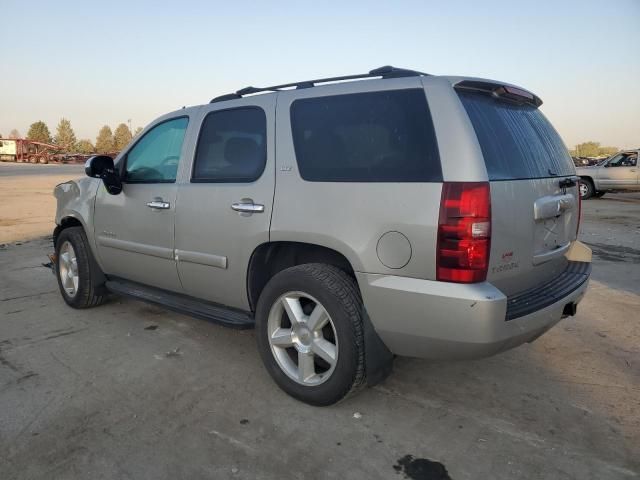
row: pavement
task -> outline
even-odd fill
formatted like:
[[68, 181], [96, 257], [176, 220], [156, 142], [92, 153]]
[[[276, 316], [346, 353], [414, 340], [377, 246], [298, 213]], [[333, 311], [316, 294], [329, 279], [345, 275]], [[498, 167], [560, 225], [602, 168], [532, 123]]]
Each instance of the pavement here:
[[0, 162], [0, 176], [4, 177], [27, 176], [40, 176], [65, 175], [68, 177], [80, 176], [84, 174], [84, 165], [80, 164], [40, 164], [18, 163]]
[[50, 239], [41, 237], [0, 245], [0, 479], [339, 479], [640, 479], [640, 276], [640, 194], [624, 194], [584, 202], [581, 237], [595, 248], [593, 281], [577, 315], [564, 320], [537, 341], [491, 358], [475, 361], [439, 363], [405, 358], [396, 359], [393, 374], [384, 382], [332, 407], [314, 408], [293, 400], [278, 389], [262, 366], [255, 344], [254, 332], [233, 330], [117, 296], [99, 308], [79, 312], [64, 305], [51, 270], [43, 266], [51, 249]]

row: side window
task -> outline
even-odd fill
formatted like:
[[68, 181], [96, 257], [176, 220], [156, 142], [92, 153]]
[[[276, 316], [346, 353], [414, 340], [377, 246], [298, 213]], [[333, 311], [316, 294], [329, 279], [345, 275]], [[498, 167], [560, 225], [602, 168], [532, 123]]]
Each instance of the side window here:
[[623, 159], [623, 155], [622, 154], [618, 154], [608, 162], [608, 166], [611, 167], [618, 167]]
[[126, 156], [125, 181], [129, 183], [168, 183], [175, 182], [183, 142], [188, 123], [188, 117], [181, 117], [158, 124], [148, 132], [130, 149]]
[[298, 99], [292, 103], [290, 115], [295, 152], [300, 174], [304, 180], [321, 182], [442, 182], [441, 167], [433, 124], [424, 91], [420, 89], [407, 89]]
[[266, 117], [264, 111], [257, 107], [243, 107], [234, 109], [211, 112], [204, 119], [197, 146], [192, 177], [192, 182], [253, 182], [261, 176], [266, 164]]
[[621, 161], [622, 166], [632, 167], [637, 165], [637, 154], [632, 153], [627, 155], [626, 155], [622, 162]]

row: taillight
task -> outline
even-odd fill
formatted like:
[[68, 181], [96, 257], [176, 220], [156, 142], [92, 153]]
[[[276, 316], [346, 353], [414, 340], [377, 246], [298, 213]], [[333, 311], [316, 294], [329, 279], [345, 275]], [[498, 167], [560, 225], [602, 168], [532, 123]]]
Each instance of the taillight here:
[[486, 279], [489, 261], [491, 228], [490, 197], [490, 187], [488, 182], [445, 182], [443, 185], [439, 217], [437, 256], [437, 280], [450, 282], [465, 283], [481, 282]]
[[576, 240], [578, 237], [581, 220], [581, 216], [582, 198], [580, 192], [580, 184], [583, 180], [581, 178], [577, 183], [577, 187], [578, 207], [578, 214], [576, 232]]

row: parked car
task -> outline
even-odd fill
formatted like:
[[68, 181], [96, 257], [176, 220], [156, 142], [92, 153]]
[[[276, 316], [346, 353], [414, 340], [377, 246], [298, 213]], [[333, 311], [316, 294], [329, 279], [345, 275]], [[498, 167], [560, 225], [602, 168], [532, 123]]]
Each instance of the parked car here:
[[572, 157], [574, 164], [576, 167], [594, 165], [601, 162], [603, 158], [581, 157]]
[[638, 167], [638, 156], [640, 149], [634, 150], [627, 150], [619, 152], [599, 163], [593, 166], [583, 167], [579, 167], [575, 170], [581, 179], [580, 189], [581, 199], [587, 199], [594, 197], [600, 197], [609, 192], [640, 191], [640, 177]]
[[364, 74], [302, 82], [259, 89], [251, 87], [212, 100], [209, 104], [178, 110], [156, 119], [115, 158], [100, 155], [86, 162], [87, 177], [58, 185], [53, 262], [63, 300], [75, 309], [101, 305], [110, 291], [238, 328], [256, 327], [257, 346], [269, 374], [286, 393], [312, 405], [330, 405], [364, 385], [376, 383], [390, 372], [393, 354], [434, 359], [464, 359], [488, 356], [536, 339], [565, 316], [573, 315], [586, 290], [590, 271], [590, 251], [576, 240], [579, 221], [578, 179], [565, 145], [538, 108], [542, 100], [522, 88], [500, 82], [460, 77], [432, 76], [415, 71], [385, 67]]

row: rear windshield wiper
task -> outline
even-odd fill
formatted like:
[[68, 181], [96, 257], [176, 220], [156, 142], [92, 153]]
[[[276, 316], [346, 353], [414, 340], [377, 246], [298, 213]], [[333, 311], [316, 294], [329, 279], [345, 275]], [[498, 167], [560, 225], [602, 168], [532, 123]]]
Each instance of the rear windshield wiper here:
[[550, 169], [552, 168], [548, 168], [548, 174], [551, 176], [557, 176], [559, 175], [555, 172]]

